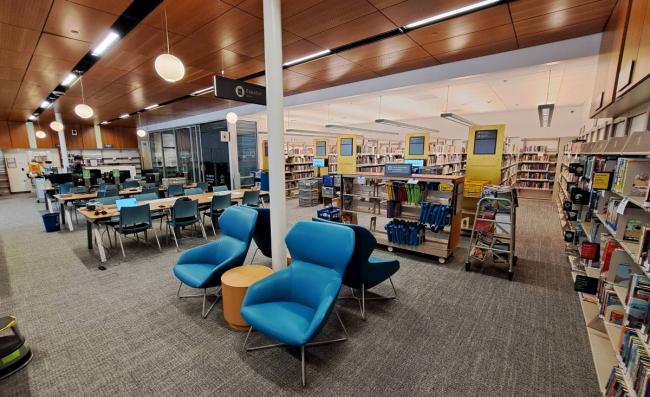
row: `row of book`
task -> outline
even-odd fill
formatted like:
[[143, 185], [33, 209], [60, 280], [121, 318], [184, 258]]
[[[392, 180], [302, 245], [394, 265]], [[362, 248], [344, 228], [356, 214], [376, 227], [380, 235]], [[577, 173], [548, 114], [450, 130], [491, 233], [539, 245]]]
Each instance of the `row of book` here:
[[520, 178], [529, 179], [547, 179], [552, 180], [554, 176], [555, 175], [545, 172], [527, 172], [521, 173], [520, 171]]
[[518, 185], [519, 187], [523, 187], [537, 189], [551, 189], [551, 182], [545, 182], [525, 181], [518, 181]]

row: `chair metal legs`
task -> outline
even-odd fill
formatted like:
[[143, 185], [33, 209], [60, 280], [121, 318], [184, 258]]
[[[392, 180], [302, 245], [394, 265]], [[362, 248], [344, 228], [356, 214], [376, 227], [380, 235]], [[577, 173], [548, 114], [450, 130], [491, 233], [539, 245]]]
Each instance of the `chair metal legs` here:
[[[334, 312], [340, 325], [343, 330], [345, 337], [329, 340], [313, 342], [300, 346], [301, 352], [301, 382], [303, 387], [306, 386], [305, 363], [305, 347], [318, 346], [347, 341], [349, 335], [344, 325], [336, 308], [334, 308]], [[272, 344], [252, 347], [247, 347], [247, 342], [254, 327], [251, 326], [246, 336], [244, 343], [244, 348], [247, 352], [272, 348], [279, 347], [290, 346], [283, 343]]]
[[338, 299], [355, 299], [359, 304], [362, 319], [365, 321], [366, 320], [365, 313], [365, 304], [366, 300], [388, 300], [397, 299], [397, 295], [396, 290], [392, 281], [392, 278], [389, 277], [389, 281], [392, 287], [394, 295], [387, 297], [382, 296], [366, 298], [365, 295], [365, 287], [362, 282], [361, 289], [361, 296], [360, 298], [355, 295], [353, 288], [350, 287], [351, 297], [343, 297]]
[[256, 256], [256, 254], [259, 250], [259, 248], [256, 248], [254, 252], [254, 254], [251, 260], [251, 264], [253, 264], [255, 256]]
[[123, 257], [124, 258], [126, 258], [125, 253], [121, 236], [121, 233], [120, 233], [118, 234], [117, 234], [119, 241]]
[[177, 291], [177, 296], [179, 299], [195, 297], [203, 297], [202, 310], [202, 318], [205, 319], [216, 304], [221, 296], [221, 287], [218, 287], [217, 292], [209, 296], [214, 296], [217, 298], [213, 304], [206, 310], [205, 308], [206, 304], [206, 299], [208, 295], [207, 292], [207, 288], [203, 288], [203, 294], [194, 294], [181, 296], [180, 291], [183, 284], [184, 283], [180, 282], [179, 287]]

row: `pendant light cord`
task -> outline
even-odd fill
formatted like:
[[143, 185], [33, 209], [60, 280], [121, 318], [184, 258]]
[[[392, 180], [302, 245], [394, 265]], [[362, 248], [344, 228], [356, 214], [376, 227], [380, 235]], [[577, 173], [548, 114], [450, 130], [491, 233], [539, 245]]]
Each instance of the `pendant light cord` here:
[[548, 104], [550, 88], [551, 74], [551, 68], [549, 67], [548, 79], [547, 90], [546, 100], [545, 104]]
[[165, 29], [165, 33], [167, 48], [167, 52], [169, 55], [170, 51], [170, 45], [168, 33], [168, 25], [167, 18], [166, 7], [162, 10], [164, 10], [164, 19]]
[[446, 96], [445, 109], [445, 113], [449, 112], [448, 111], [448, 107], [449, 93], [450, 87], [448, 84], [447, 89]]
[[80, 81], [81, 90], [82, 96], [82, 103], [85, 104], [85, 98], [84, 94], [83, 81], [81, 75], [79, 79]]

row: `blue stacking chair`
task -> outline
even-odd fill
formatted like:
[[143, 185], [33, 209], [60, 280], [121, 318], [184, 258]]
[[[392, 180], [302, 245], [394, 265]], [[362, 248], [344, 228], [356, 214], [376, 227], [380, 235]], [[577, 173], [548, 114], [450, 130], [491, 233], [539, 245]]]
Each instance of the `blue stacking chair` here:
[[258, 213], [257, 221], [253, 235], [253, 239], [257, 247], [251, 260], [252, 264], [256, 254], [259, 250], [264, 256], [272, 258], [271, 243], [270, 209], [266, 208], [254, 208]]
[[157, 197], [158, 196], [159, 190], [155, 183], [145, 183], [142, 188], [141, 194], [142, 193], [155, 193]]
[[121, 185], [121, 189], [125, 189], [136, 188], [140, 186], [139, 182], [136, 180], [126, 180], [128, 181], [124, 181]]
[[[244, 344], [247, 351], [257, 350], [287, 345], [301, 347], [302, 385], [306, 385], [305, 376], [305, 346], [321, 345], [347, 340], [347, 331], [334, 307], [342, 283], [343, 275], [353, 253], [355, 244], [354, 234], [351, 229], [339, 225], [302, 221], [295, 224], [286, 236], [285, 241], [292, 257], [292, 263], [290, 267], [269, 276], [252, 285], [248, 290], [244, 298], [240, 314], [251, 326]], [[311, 342], [325, 324], [333, 309], [345, 333], [346, 337], [322, 342]], [[252, 328], [282, 343], [253, 347], [246, 347]]]
[[259, 205], [260, 191], [258, 190], [246, 190], [244, 193], [242, 200], [242, 205], [247, 206], [254, 207], [258, 207]]
[[[218, 240], [186, 251], [181, 255], [173, 270], [176, 277], [181, 281], [177, 293], [178, 298], [197, 297], [203, 297], [202, 316], [205, 319], [218, 300], [213, 303], [206, 311], [207, 288], [220, 287], [221, 283], [221, 275], [228, 270], [243, 264], [249, 248], [258, 213], [251, 209], [242, 207], [232, 207], [225, 210], [219, 218], [219, 225], [222, 231], [221, 236]], [[202, 289], [204, 294], [180, 296], [180, 291], [183, 284], [193, 288]], [[216, 297], [219, 298], [219, 291], [217, 291]]]
[[120, 210], [119, 224], [115, 227], [119, 241], [121, 250], [124, 258], [126, 258], [122, 240], [122, 236], [125, 236], [135, 234], [139, 242], [138, 234], [142, 232], [145, 237], [145, 243], [147, 240], [147, 232], [149, 229], [153, 230], [159, 251], [161, 251], [161, 248], [155, 228], [153, 226], [153, 222], [151, 217], [149, 205], [144, 203], [143, 205], [122, 207]]
[[224, 185], [215, 185], [217, 186], [213, 186], [213, 192], [218, 192], [229, 191], [228, 186]]
[[183, 186], [179, 184], [172, 184], [168, 186], [167, 191], [167, 197], [174, 197], [183, 196], [184, 194]]
[[171, 219], [168, 219], [167, 223], [168, 227], [172, 234], [178, 251], [180, 250], [176, 233], [177, 228], [180, 231], [182, 227], [191, 226], [198, 223], [201, 227], [203, 236], [207, 241], [207, 236], [198, 209], [198, 201], [187, 198], [179, 198], [174, 203], [171, 210]]
[[67, 182], [60, 185], [59, 186], [59, 193], [62, 194], [67, 194], [71, 192], [71, 191], [74, 186], [73, 182]]
[[184, 189], [184, 195], [195, 195], [204, 193], [204, 192], [201, 188], [197, 187], [193, 188], [190, 188]]
[[[355, 237], [355, 249], [343, 279], [343, 284], [350, 288], [352, 296], [359, 303], [362, 319], [365, 319], [365, 302], [368, 300], [383, 300], [396, 299], [397, 295], [396, 290], [391, 277], [399, 270], [400, 265], [398, 260], [391, 260], [383, 259], [371, 256], [377, 244], [377, 241], [370, 231], [363, 226], [350, 224], [345, 224], [345, 226], [350, 228], [354, 231]], [[364, 292], [387, 280], [389, 281], [393, 290], [393, 296], [386, 297], [382, 296], [371, 297], [367, 298]], [[317, 218], [313, 218], [314, 221], [336, 224], [341, 224]], [[354, 289], [360, 290], [361, 295], [360, 299], [354, 294]]]
[[[159, 199], [157, 191], [155, 192], [151, 192], [143, 193], [132, 196], [139, 202], [156, 200]], [[163, 218], [167, 218], [167, 212], [163, 210], [151, 210], [150, 207], [151, 218], [154, 220], [160, 220], [160, 228], [162, 231]]]
[[215, 228], [215, 224], [218, 224], [218, 219], [224, 211], [226, 209], [232, 205], [231, 200], [231, 193], [221, 194], [213, 196], [210, 204], [208, 209], [203, 212], [203, 217], [209, 216], [211, 220], [211, 224], [215, 238], [217, 237]]
[[204, 192], [208, 192], [208, 183], [204, 182], [198, 182], [197, 185], [197, 187], [201, 189]]

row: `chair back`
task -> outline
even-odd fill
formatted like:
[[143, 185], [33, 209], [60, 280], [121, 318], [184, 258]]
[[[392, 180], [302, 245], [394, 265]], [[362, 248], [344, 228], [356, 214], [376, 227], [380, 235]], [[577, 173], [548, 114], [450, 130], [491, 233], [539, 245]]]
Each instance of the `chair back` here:
[[106, 183], [103, 179], [99, 179], [98, 182], [98, 191], [104, 191], [106, 188]]
[[225, 185], [215, 185], [217, 186], [213, 186], [213, 192], [218, 192], [227, 191], [229, 190], [227, 186]]
[[258, 214], [254, 209], [237, 206], [233, 206], [226, 209], [220, 217], [218, 222], [222, 235], [230, 237], [243, 242], [249, 245], [252, 238], [252, 234], [254, 230]]
[[148, 183], [144, 183], [143, 188], [150, 189], [156, 189], [159, 187], [155, 184], [157, 183], [152, 183], [146, 182]]
[[116, 201], [119, 197], [117, 196], [104, 197], [100, 197], [98, 196], [94, 201], [98, 202], [103, 205], [114, 205]]
[[184, 195], [195, 195], [204, 193], [204, 192], [201, 188], [197, 187], [193, 188], [189, 188], [184, 190]]
[[258, 206], [259, 204], [259, 199], [260, 191], [258, 190], [247, 190], [246, 192], [245, 190], [242, 200], [242, 205], [251, 206]]
[[172, 184], [168, 186], [167, 191], [167, 197], [175, 197], [184, 195], [184, 193], [183, 186], [179, 184]]
[[152, 224], [150, 213], [149, 205], [144, 204], [136, 206], [128, 207], [122, 207], [120, 211], [120, 220], [119, 227], [121, 232], [125, 227], [139, 225], [147, 225], [151, 226]]
[[71, 191], [74, 186], [75, 185], [71, 182], [67, 182], [62, 184], [59, 186], [59, 193], [62, 194], [66, 194], [71, 193]]
[[174, 202], [172, 209], [172, 216], [173, 220], [188, 220], [192, 218], [198, 219], [198, 200], [183, 199], [179, 199]]
[[203, 192], [207, 192], [208, 190], [208, 183], [204, 182], [200, 182], [198, 183], [197, 184], [197, 188], [200, 188]]
[[285, 238], [285, 242], [292, 256], [292, 269], [295, 265], [313, 265], [331, 269], [342, 277], [354, 251], [355, 241], [354, 231], [345, 226], [318, 222], [300, 221], [292, 227]]
[[350, 228], [354, 232], [355, 240], [355, 245], [353, 253], [348, 266], [345, 272], [343, 281], [346, 286], [359, 286], [367, 279], [368, 273], [372, 271], [369, 259], [377, 244], [376, 239], [368, 229], [360, 225], [348, 224], [343, 224], [313, 217], [313, 221], [330, 224], [335, 224]]
[[226, 194], [213, 195], [211, 202], [211, 212], [214, 213], [225, 209], [231, 206], [232, 204], [231, 194], [230, 193]]
[[159, 198], [157, 193], [143, 193], [132, 196], [134, 198], [139, 202], [155, 200]]
[[97, 192], [97, 196], [98, 198], [107, 197], [119, 197], [118, 191], [116, 190], [101, 190]]
[[254, 208], [258, 213], [257, 221], [255, 227], [253, 234], [253, 239], [264, 256], [268, 257], [272, 257], [271, 244], [270, 210], [271, 209], [265, 208]]
[[125, 189], [136, 188], [140, 186], [138, 181], [136, 180], [126, 180], [128, 181], [124, 181], [121, 185], [121, 189]]
[[82, 194], [87, 193], [87, 191], [86, 187], [82, 186], [76, 186], [71, 189], [71, 193], [78, 194]]

